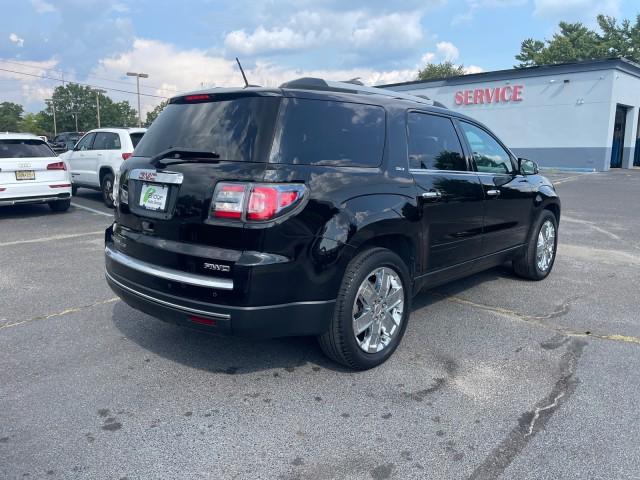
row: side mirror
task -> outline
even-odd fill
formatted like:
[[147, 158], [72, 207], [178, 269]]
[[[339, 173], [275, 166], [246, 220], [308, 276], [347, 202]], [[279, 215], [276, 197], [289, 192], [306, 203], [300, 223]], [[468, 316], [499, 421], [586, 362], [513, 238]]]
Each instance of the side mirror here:
[[523, 158], [518, 158], [518, 168], [519, 172], [523, 175], [533, 175], [538, 174], [539, 170], [538, 164], [535, 161]]

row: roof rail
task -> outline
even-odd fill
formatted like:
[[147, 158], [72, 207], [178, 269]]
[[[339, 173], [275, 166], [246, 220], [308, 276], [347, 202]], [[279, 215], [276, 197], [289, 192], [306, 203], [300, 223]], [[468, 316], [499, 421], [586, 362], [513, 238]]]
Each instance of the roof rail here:
[[280, 88], [302, 89], [313, 90], [333, 91], [337, 92], [376, 95], [407, 100], [432, 106], [434, 105], [434, 101], [424, 96], [418, 96], [396, 91], [356, 84], [352, 80], [345, 82], [325, 80], [320, 78], [308, 77], [305, 77], [283, 83]]

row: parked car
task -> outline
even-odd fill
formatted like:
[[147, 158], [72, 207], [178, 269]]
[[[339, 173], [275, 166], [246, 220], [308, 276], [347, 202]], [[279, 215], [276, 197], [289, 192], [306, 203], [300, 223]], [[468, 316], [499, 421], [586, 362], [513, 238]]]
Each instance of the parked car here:
[[140, 140], [146, 132], [146, 128], [103, 128], [92, 130], [87, 133], [80, 139], [72, 150], [63, 155], [70, 165], [74, 196], [80, 187], [102, 190], [103, 202], [109, 207], [113, 207], [113, 184], [115, 175], [123, 161], [127, 160]]
[[83, 136], [83, 132], [62, 132], [57, 135], [54, 138], [49, 144], [56, 154], [63, 153], [69, 150], [73, 149], [78, 140]]
[[8, 133], [0, 133], [0, 206], [30, 203], [47, 203], [53, 211], [59, 212], [68, 210], [70, 205], [71, 189], [71, 179], [66, 163], [57, 157], [45, 141], [32, 134]]
[[550, 274], [555, 258], [561, 203], [551, 182], [539, 174], [535, 162], [517, 158], [487, 127], [459, 113], [434, 106], [430, 100], [392, 91], [316, 79], [300, 79], [275, 88], [217, 89], [174, 97], [155, 121], [136, 149], [135, 156], [123, 164], [115, 184], [117, 206], [113, 225], [106, 230], [106, 281], [128, 305], [164, 320], [203, 330], [261, 337], [315, 335], [327, 356], [353, 369], [367, 369], [383, 363], [395, 351], [407, 327], [413, 296], [419, 291], [510, 261], [519, 276], [538, 281]]

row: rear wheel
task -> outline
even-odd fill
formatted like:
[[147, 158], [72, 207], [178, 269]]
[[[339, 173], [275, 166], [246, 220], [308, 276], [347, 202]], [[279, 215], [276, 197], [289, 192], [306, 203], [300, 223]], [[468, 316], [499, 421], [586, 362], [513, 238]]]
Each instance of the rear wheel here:
[[103, 199], [104, 202], [107, 207], [112, 208], [113, 206], [113, 185], [114, 179], [113, 174], [107, 172], [102, 179], [101, 183], [101, 187]]
[[554, 214], [548, 210], [543, 210], [532, 230], [532, 233], [526, 245], [524, 254], [513, 261], [513, 267], [516, 274], [524, 278], [532, 280], [541, 280], [547, 277], [551, 271], [555, 260], [557, 245], [557, 220]]
[[365, 370], [380, 365], [392, 355], [404, 335], [410, 312], [410, 278], [406, 265], [395, 253], [383, 248], [372, 248], [357, 255], [348, 266], [339, 291], [333, 318], [328, 331], [319, 337], [320, 346], [326, 355], [337, 362], [357, 370]]
[[49, 202], [48, 204], [52, 211], [57, 212], [64, 212], [66, 211], [70, 208], [71, 200], [69, 199], [65, 200], [62, 200]]

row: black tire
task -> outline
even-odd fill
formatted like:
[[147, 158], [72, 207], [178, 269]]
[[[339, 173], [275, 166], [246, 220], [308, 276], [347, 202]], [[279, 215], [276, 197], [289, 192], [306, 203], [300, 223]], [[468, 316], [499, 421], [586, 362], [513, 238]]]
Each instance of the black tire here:
[[[519, 257], [512, 261], [513, 269], [518, 276], [526, 279], [539, 281], [547, 277], [552, 270], [556, 257], [558, 237], [558, 223], [554, 214], [548, 210], [543, 210], [536, 222], [531, 230], [530, 236], [526, 244], [524, 253]], [[538, 266], [536, 256], [537, 240], [542, 227], [546, 221], [550, 221], [553, 225], [555, 233], [553, 252], [550, 264], [546, 270], [541, 270]]]
[[109, 208], [113, 208], [113, 187], [114, 177], [112, 173], [106, 173], [103, 177], [101, 181], [101, 188], [104, 204]]
[[49, 202], [48, 204], [51, 210], [55, 212], [64, 212], [66, 211], [70, 208], [71, 202], [70, 198], [66, 200], [61, 200]]
[[77, 194], [78, 187], [74, 185], [72, 185], [72, 196], [76, 196]]
[[[378, 366], [387, 360], [393, 353], [399, 344], [405, 332], [410, 314], [412, 294], [410, 274], [403, 260], [397, 255], [391, 251], [383, 248], [371, 248], [360, 253], [353, 258], [347, 267], [338, 294], [333, 317], [328, 331], [318, 337], [320, 347], [327, 356], [333, 360], [354, 370], [365, 370]], [[404, 296], [404, 305], [402, 317], [398, 331], [387, 346], [377, 353], [368, 353], [359, 348], [353, 329], [352, 311], [358, 290], [361, 284], [372, 271], [380, 267], [387, 267], [393, 269], [398, 275], [402, 283]]]

